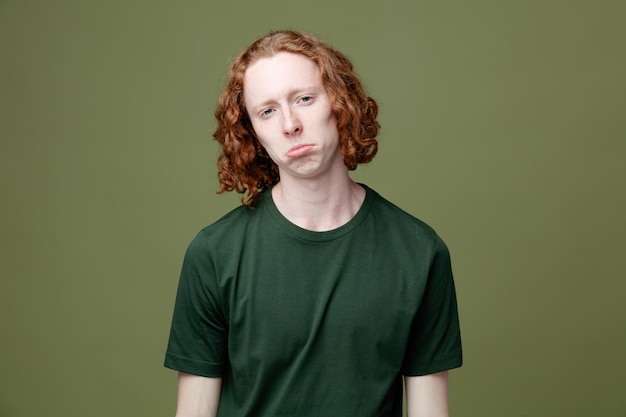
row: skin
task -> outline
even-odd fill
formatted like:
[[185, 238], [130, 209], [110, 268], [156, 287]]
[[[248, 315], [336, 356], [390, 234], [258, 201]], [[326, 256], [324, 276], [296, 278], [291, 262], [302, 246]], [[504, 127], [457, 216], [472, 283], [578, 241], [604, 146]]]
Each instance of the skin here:
[[[301, 55], [282, 52], [255, 62], [247, 69], [244, 79], [244, 103], [258, 140], [278, 167], [281, 180], [272, 190], [272, 196], [279, 211], [294, 224], [312, 231], [322, 231], [334, 229], [348, 222], [360, 208], [365, 197], [365, 190], [350, 179], [339, 145], [337, 122], [316, 64]], [[447, 390], [447, 371], [438, 374], [415, 377], [405, 377], [408, 417], [448, 417]], [[216, 416], [221, 388], [221, 379], [196, 376], [181, 373], [179, 377], [178, 404], [176, 417], [212, 417]]]
[[364, 190], [350, 179], [339, 145], [339, 136], [336, 119], [316, 64], [301, 55], [283, 52], [255, 61], [247, 70], [244, 79], [244, 103], [258, 140], [278, 166], [281, 180], [272, 190], [274, 200], [279, 210], [290, 222], [307, 229], [317, 231], [330, 230], [348, 222], [359, 209], [365, 196]]
[[407, 417], [449, 417], [448, 398], [448, 371], [429, 375], [413, 377], [405, 376], [405, 383], [407, 406]]
[[183, 373], [179, 371], [178, 384], [178, 396], [176, 413], [176, 417], [216, 417], [221, 391], [221, 378], [210, 378]]
[[282, 52], [269, 58], [261, 59], [251, 65], [245, 73], [244, 82], [244, 102], [258, 140], [278, 166], [283, 181], [288, 177], [292, 179], [326, 181], [332, 180], [332, 176], [344, 176], [342, 157], [338, 143], [339, 136], [337, 128], [337, 123], [317, 67], [313, 62], [301, 55]]

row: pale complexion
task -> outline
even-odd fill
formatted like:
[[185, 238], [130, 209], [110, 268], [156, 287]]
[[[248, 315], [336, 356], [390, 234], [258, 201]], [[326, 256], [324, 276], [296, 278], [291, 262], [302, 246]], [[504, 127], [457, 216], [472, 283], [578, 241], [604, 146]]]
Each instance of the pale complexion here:
[[244, 103], [258, 140], [278, 167], [280, 174], [280, 181], [272, 191], [275, 203], [283, 215], [292, 222], [304, 228], [316, 231], [329, 230], [340, 226], [350, 220], [361, 206], [365, 195], [364, 190], [350, 179], [339, 145], [339, 135], [336, 118], [321, 78], [320, 71], [315, 63], [302, 55], [281, 52], [269, 57], [259, 59], [248, 67], [244, 79]]
[[247, 69], [244, 79], [244, 97], [246, 109], [259, 141], [279, 168], [282, 182], [289, 177], [300, 179], [331, 178], [338, 175], [344, 176], [342, 155], [339, 149], [337, 123], [330, 101], [321, 80], [320, 72], [316, 64], [302, 55], [282, 52], [267, 58], [262, 58], [255, 62]]

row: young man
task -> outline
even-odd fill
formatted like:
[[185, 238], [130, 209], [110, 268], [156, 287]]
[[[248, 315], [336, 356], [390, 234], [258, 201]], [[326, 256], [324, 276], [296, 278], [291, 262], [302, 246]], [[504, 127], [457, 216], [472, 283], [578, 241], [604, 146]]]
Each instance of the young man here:
[[373, 158], [377, 150], [377, 104], [366, 96], [346, 57], [310, 35], [281, 30], [260, 38], [235, 60], [217, 110], [218, 127], [214, 135], [224, 150], [218, 160], [220, 192], [234, 190], [243, 193], [243, 205], [200, 232], [188, 248], [181, 275], [165, 366], [179, 371], [177, 417], [280, 417], [400, 417], [405, 378], [408, 417], [447, 416], [447, 370], [461, 366], [462, 354], [454, 286], [447, 247], [430, 227], [385, 200], [373, 190], [350, 180], [348, 172]]

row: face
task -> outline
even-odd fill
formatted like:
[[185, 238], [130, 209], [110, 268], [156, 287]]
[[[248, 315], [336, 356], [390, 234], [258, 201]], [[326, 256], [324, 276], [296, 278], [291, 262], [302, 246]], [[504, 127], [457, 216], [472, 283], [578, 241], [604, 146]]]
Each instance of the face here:
[[244, 103], [258, 140], [278, 167], [282, 181], [288, 177], [300, 179], [319, 179], [335, 175], [342, 175], [346, 170], [339, 144], [339, 137], [336, 119], [329, 98], [323, 85], [318, 67], [314, 62], [299, 54], [281, 52], [270, 57], [260, 59], [247, 68], [244, 78]]

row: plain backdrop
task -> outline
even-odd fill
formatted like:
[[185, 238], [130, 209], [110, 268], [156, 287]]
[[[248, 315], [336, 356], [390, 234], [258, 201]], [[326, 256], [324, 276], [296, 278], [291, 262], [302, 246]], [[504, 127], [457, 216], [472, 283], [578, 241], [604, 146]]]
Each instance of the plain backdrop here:
[[435, 228], [451, 248], [461, 313], [465, 365], [450, 376], [450, 402], [453, 417], [549, 417], [626, 416], [626, 279], [625, 272], [626, 155], [625, 4], [622, 0], [568, 1], [314, 1], [37, 1], [0, 0], [0, 417], [66, 416], [174, 416], [176, 375], [162, 366], [183, 251], [196, 232], [239, 204], [239, 195], [215, 195], [217, 145], [212, 139], [215, 104], [231, 60], [253, 40], [272, 29], [291, 28], [314, 33], [347, 54], [380, 108], [380, 150], [373, 162], [356, 170], [353, 176]]

